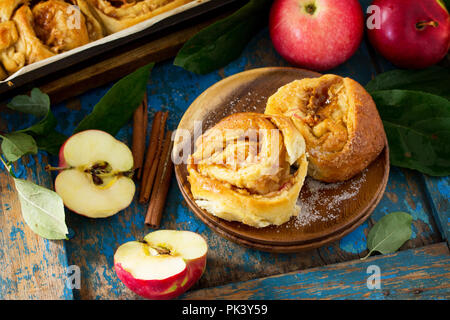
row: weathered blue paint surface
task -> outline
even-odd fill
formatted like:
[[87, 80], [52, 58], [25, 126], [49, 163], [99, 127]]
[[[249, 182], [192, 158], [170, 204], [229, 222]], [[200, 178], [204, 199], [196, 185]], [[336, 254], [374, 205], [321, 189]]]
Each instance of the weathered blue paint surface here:
[[354, 261], [265, 278], [230, 284], [218, 287], [190, 292], [181, 297], [181, 299], [212, 299], [216, 300], [231, 299], [268, 299], [372, 299], [376, 300], [387, 299], [448, 299], [450, 295], [450, 257], [448, 248], [443, 242], [431, 246], [407, 250], [396, 254], [371, 258], [365, 261]]
[[[205, 273], [195, 288], [203, 288], [234, 282], [356, 259], [367, 253], [366, 238], [369, 228], [385, 214], [395, 211], [407, 211], [414, 217], [412, 238], [401, 249], [415, 248], [438, 242], [449, 226], [448, 205], [449, 184], [446, 178], [429, 179], [413, 171], [392, 167], [385, 195], [369, 220], [341, 240], [322, 248], [303, 253], [291, 254], [273, 254], [245, 248], [224, 239], [214, 233], [189, 210], [173, 177], [162, 222], [162, 228], [196, 231], [207, 239], [209, 247], [208, 266]], [[71, 239], [64, 242], [64, 254], [56, 260], [65, 266], [73, 264], [80, 266], [82, 279], [81, 290], [74, 290], [75, 298], [107, 299], [112, 298], [136, 298], [116, 277], [113, 265], [113, 255], [119, 245], [130, 240], [139, 239], [152, 230], [143, 225], [146, 207], [134, 201], [130, 207], [115, 216], [105, 219], [87, 219], [66, 210], [67, 223], [73, 232]], [[248, 45], [241, 57], [224, 68], [203, 76], [193, 74], [172, 65], [172, 60], [155, 65], [147, 85], [149, 97], [148, 107], [151, 120], [156, 110], [169, 110], [168, 128], [174, 130], [185, 111], [198, 95], [210, 86], [227, 76], [249, 69], [267, 66], [288, 66], [273, 49], [267, 30], [262, 30]], [[75, 127], [100, 99], [111, 86], [110, 84], [83, 94], [79, 97], [52, 107], [58, 120], [58, 130], [69, 136]], [[376, 70], [387, 70], [390, 66], [370, 57], [367, 45], [364, 41], [356, 54], [347, 62], [328, 72], [350, 77], [364, 84], [376, 75]], [[46, 165], [46, 159], [41, 151], [38, 156], [24, 162], [19, 161], [15, 169], [16, 175], [39, 183], [42, 176], [35, 170]], [[6, 231], [3, 227], [0, 231], [8, 241], [0, 245], [0, 257], [16, 243], [22, 239], [22, 231], [27, 228], [23, 223], [18, 223]], [[8, 130], [16, 130], [32, 123], [33, 119], [6, 110], [0, 115]], [[15, 286], [12, 278], [0, 278], [0, 296]], [[131, 126], [127, 124], [116, 137], [131, 145]], [[39, 255], [47, 261], [51, 251], [37, 252], [25, 248], [23, 255]], [[27, 281], [30, 273], [20, 270], [20, 281]], [[12, 205], [5, 202], [0, 209], [3, 215]], [[66, 288], [62, 298], [72, 298], [72, 292]], [[50, 164], [57, 165], [56, 157], [49, 157]], [[12, 193], [15, 187], [8, 185], [7, 189]], [[28, 270], [41, 267], [32, 265]], [[315, 295], [320, 295], [320, 291], [315, 290]], [[361, 1], [366, 5], [370, 1]]]

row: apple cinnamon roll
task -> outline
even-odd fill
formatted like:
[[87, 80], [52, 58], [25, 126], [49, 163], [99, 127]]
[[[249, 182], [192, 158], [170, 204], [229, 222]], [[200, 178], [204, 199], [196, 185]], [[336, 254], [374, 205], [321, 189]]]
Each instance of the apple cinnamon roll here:
[[360, 84], [353, 80], [329, 74], [316, 78], [297, 80], [282, 87], [268, 99], [265, 114], [272, 115], [284, 115], [290, 117], [305, 139], [309, 165], [308, 170], [308, 175], [315, 179], [327, 182], [343, 181], [349, 179], [367, 167], [379, 154], [384, 149], [386, 138], [382, 123], [374, 102], [371, 97]]
[[[191, 192], [198, 206], [215, 216], [230, 221], [238, 221], [254, 227], [264, 227], [270, 225], [279, 225], [285, 223], [293, 216], [297, 215], [299, 209], [296, 204], [307, 170], [307, 163], [305, 153], [305, 144], [303, 138], [289, 118], [282, 116], [271, 116], [255, 113], [236, 113], [222, 120], [196, 140], [196, 150], [188, 159], [188, 180], [191, 186]], [[296, 170], [292, 170], [291, 165], [298, 162], [299, 166]]]
[[111, 34], [129, 27], [150, 18], [183, 5], [194, 0], [77, 0], [78, 4], [84, 13], [90, 12], [94, 16], [101, 22], [107, 34]]

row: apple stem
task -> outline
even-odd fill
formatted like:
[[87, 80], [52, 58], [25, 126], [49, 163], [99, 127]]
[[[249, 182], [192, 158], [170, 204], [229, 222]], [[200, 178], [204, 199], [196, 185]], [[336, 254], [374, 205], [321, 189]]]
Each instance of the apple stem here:
[[69, 167], [52, 167], [51, 165], [47, 165], [45, 168], [46, 171], [61, 171], [66, 170], [71, 168]]
[[438, 25], [440, 24], [436, 21], [421, 21], [417, 23], [416, 24], [416, 29], [420, 30], [424, 30], [427, 26], [436, 27], [440, 26]]

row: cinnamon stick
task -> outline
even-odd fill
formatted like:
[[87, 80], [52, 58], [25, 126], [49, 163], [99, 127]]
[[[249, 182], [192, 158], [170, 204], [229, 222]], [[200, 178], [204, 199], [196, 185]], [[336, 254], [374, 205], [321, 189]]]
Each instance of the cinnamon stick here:
[[149, 145], [146, 157], [144, 166], [144, 170], [141, 183], [141, 189], [139, 199], [139, 203], [146, 203], [149, 201], [154, 181], [163, 144], [165, 128], [165, 124], [168, 116], [168, 112], [162, 112], [160, 111], [155, 114], [155, 116], [152, 127], [152, 131]]
[[144, 98], [143, 105], [144, 111], [143, 109], [144, 117], [144, 137], [142, 147], [143, 147], [141, 165], [140, 169], [138, 171], [138, 177], [137, 175], [138, 180], [141, 180], [142, 178], [144, 162], [145, 150], [147, 133], [148, 129], [148, 100], [147, 93], [145, 93]]
[[139, 107], [135, 111], [133, 115], [133, 130], [132, 147], [132, 151], [134, 162], [134, 169], [137, 170], [137, 176], [140, 180], [140, 177], [142, 172], [142, 168], [144, 160], [145, 145], [146, 141], [146, 134], [148, 121], [147, 112], [147, 95], [145, 94], [143, 101]]
[[172, 134], [172, 131], [168, 131], [164, 140], [163, 150], [160, 159], [154, 187], [144, 223], [155, 229], [159, 228], [169, 188], [173, 170], [173, 163], [171, 159], [171, 155], [173, 146], [173, 142], [171, 138]]

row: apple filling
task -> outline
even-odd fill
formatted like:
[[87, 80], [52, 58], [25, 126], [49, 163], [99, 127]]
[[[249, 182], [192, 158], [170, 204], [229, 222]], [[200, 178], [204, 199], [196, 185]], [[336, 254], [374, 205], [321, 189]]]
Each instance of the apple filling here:
[[191, 158], [191, 165], [202, 175], [226, 184], [235, 191], [245, 194], [265, 195], [278, 190], [290, 180], [290, 165], [287, 158], [287, 153], [282, 134], [270, 119], [257, 114], [248, 113], [245, 117], [237, 116], [232, 116], [222, 121], [208, 132], [201, 138], [198, 150]]
[[[264, 227], [272, 224], [279, 225], [288, 221], [297, 211], [296, 201], [306, 173], [307, 167], [305, 152], [305, 143], [302, 136], [288, 117], [282, 116], [270, 116], [254, 113], [235, 113], [223, 119], [197, 139], [195, 152], [189, 156], [187, 168], [189, 172], [188, 180], [191, 186], [191, 191], [197, 205], [211, 214], [229, 221], [238, 221], [254, 227]], [[297, 160], [299, 164], [298, 168], [290, 168]]]
[[318, 78], [308, 79], [308, 81], [296, 80], [280, 88], [274, 95], [269, 98], [266, 110], [266, 114], [282, 114], [290, 116], [293, 120], [296, 126], [304, 137], [309, 153], [320, 152], [324, 152], [333, 153], [341, 151], [348, 141], [348, 116], [349, 110], [345, 86], [342, 78], [332, 75], [328, 75]]
[[322, 82], [316, 87], [305, 89], [306, 97], [305, 103], [300, 106], [299, 110], [295, 112], [295, 117], [300, 119], [307, 126], [308, 134], [307, 142], [314, 145], [319, 145], [321, 150], [331, 152], [338, 152], [344, 147], [347, 141], [347, 103], [345, 100], [345, 95], [341, 94], [344, 87], [341, 79], [333, 79], [330, 81]]

